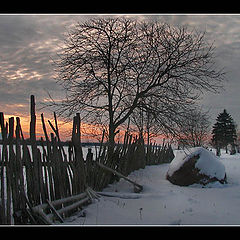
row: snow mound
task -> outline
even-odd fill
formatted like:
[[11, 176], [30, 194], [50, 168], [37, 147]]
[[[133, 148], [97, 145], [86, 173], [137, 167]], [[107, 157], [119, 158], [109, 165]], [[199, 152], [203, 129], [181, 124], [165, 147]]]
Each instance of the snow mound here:
[[215, 177], [219, 179], [223, 179], [225, 176], [225, 167], [220, 161], [219, 157], [216, 156], [211, 152], [203, 148], [199, 148], [195, 154], [199, 154], [200, 156], [200, 157], [195, 166], [195, 167], [199, 169], [201, 174], [202, 173], [205, 174], [211, 177]]
[[196, 183], [201, 183], [206, 184], [213, 181], [220, 181], [221, 183], [225, 182], [226, 178], [225, 166], [221, 163], [219, 157], [216, 156], [211, 152], [206, 149], [201, 147], [189, 149], [188, 152], [182, 150], [177, 152], [176, 156], [170, 164], [167, 174], [167, 179], [171, 182], [178, 185], [188, 185]]

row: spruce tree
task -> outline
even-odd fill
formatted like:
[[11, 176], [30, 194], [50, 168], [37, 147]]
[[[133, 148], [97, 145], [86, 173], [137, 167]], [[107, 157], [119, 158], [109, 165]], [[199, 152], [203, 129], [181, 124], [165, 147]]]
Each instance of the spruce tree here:
[[212, 141], [214, 146], [218, 149], [225, 147], [226, 149], [226, 154], [227, 152], [227, 145], [229, 144], [233, 145], [237, 138], [236, 131], [236, 126], [234, 123], [233, 119], [230, 114], [227, 113], [226, 109], [224, 109], [224, 111], [217, 116], [216, 122], [213, 127], [212, 134], [213, 134]]

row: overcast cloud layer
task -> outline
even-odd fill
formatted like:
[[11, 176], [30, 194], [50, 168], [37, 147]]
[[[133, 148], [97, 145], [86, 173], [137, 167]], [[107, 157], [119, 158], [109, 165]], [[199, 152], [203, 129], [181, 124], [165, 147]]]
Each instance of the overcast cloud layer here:
[[[58, 98], [63, 96], [61, 87], [56, 84], [54, 78], [54, 73], [51, 58], [55, 58], [59, 48], [63, 43], [66, 32], [78, 21], [84, 21], [93, 17], [106, 17], [106, 15], [20, 15], [0, 15], [0, 97], [1, 111], [9, 115], [20, 115], [28, 114], [29, 110], [29, 97], [32, 93], [36, 96], [37, 102], [43, 101], [47, 96], [46, 90]], [[240, 15], [218, 15], [137, 15], [125, 16], [129, 17], [147, 20], [155, 20], [168, 23], [174, 25], [186, 25], [197, 30], [206, 32], [206, 37], [209, 42], [214, 42], [216, 49], [216, 63], [221, 67], [225, 68], [227, 81], [225, 85], [225, 91], [218, 95], [206, 93], [203, 97], [202, 103], [206, 108], [210, 108], [212, 112], [211, 116], [214, 123], [219, 112], [226, 108], [240, 127], [239, 95], [240, 89]]]

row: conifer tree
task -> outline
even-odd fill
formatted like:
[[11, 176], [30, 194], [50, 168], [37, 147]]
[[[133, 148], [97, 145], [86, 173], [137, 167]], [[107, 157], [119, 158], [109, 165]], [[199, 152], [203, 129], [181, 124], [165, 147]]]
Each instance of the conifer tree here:
[[227, 154], [227, 145], [229, 144], [234, 145], [235, 142], [237, 138], [236, 131], [236, 126], [233, 120], [233, 119], [229, 113], [228, 114], [225, 108], [224, 111], [217, 116], [216, 122], [213, 127], [212, 134], [213, 134], [212, 141], [214, 146], [218, 149], [225, 147]]

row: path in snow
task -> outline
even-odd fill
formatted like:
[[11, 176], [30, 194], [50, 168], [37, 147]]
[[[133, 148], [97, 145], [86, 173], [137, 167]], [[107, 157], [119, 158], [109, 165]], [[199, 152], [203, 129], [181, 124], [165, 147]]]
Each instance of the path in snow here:
[[240, 224], [240, 153], [232, 156], [223, 154], [220, 160], [225, 166], [226, 170], [228, 183], [224, 185], [218, 183], [212, 184], [207, 187], [203, 188], [199, 185], [195, 185], [184, 187], [174, 185], [165, 179], [169, 164], [165, 164], [145, 167], [145, 169], [141, 169], [130, 174], [129, 178], [144, 186], [143, 191], [139, 194], [139, 198], [134, 197], [133, 188], [131, 184], [122, 179], [118, 182], [107, 187], [103, 192], [113, 192], [127, 196], [129, 194], [133, 196], [133, 199], [127, 199], [116, 197], [112, 197], [102, 196], [99, 201], [96, 201], [85, 208], [86, 216], [83, 218], [80, 212], [67, 219], [64, 224], [91, 225], [162, 225], [229, 225], [227, 224], [236, 225]]

